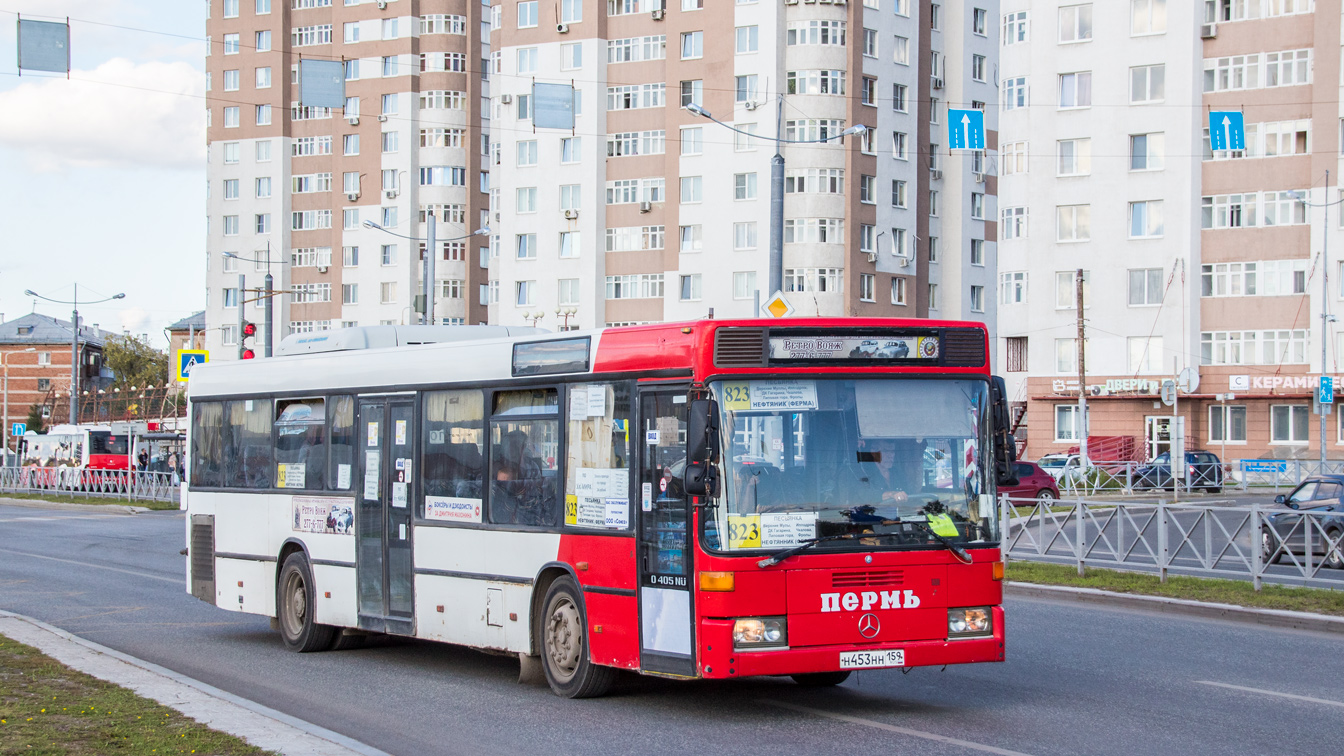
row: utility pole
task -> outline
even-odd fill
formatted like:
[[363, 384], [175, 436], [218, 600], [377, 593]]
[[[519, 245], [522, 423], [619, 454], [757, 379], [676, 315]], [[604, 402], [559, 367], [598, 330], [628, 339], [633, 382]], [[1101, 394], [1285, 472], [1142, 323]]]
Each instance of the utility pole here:
[[78, 370], [79, 366], [78, 353], [79, 317], [77, 306], [78, 295], [76, 282], [74, 289], [72, 316], [72, 355], [69, 424], [78, 425], [78, 403], [79, 381]]
[[435, 321], [434, 312], [434, 291], [436, 272], [436, 218], [433, 210], [429, 210], [427, 214], [427, 229], [426, 262], [425, 267], [426, 275], [423, 287], [425, 310], [422, 322], [428, 324], [433, 325]]
[[[770, 222], [768, 263], [769, 271], [769, 291], [771, 295], [782, 290], [785, 169], [785, 160], [782, 154], [783, 94], [777, 96], [777, 118], [775, 144], [776, 150], [770, 161], [771, 179]], [[759, 307], [753, 316], [759, 317]]]
[[[273, 277], [271, 273], [271, 263], [270, 244], [268, 240], [267, 244], [266, 263], [267, 271], [264, 281], [265, 293], [263, 302], [264, 324], [264, 357], [272, 357], [273, 332], [272, 327], [273, 305], [272, 301], [273, 291]], [[241, 306], [241, 293], [240, 295], [240, 308]], [[241, 329], [240, 331], [240, 344], [241, 342]]]
[[245, 296], [246, 292], [245, 281], [245, 274], [239, 272], [236, 300], [237, 311], [238, 315], [237, 322], [237, 345], [238, 359], [242, 360], [244, 351], [244, 341], [243, 334], [245, 319]]
[[1079, 391], [1078, 408], [1078, 418], [1075, 424], [1080, 440], [1080, 469], [1085, 475], [1088, 464], [1088, 449], [1085, 354], [1084, 286], [1084, 269], [1077, 269], [1075, 280], [1076, 295], [1078, 378]]
[[[1324, 200], [1322, 204], [1322, 259], [1321, 342], [1321, 377], [1326, 376], [1327, 346], [1327, 332], [1329, 319], [1328, 308], [1329, 295], [1328, 282], [1328, 217], [1329, 195], [1329, 171], [1326, 169]], [[1320, 445], [1319, 460], [1321, 465], [1320, 472], [1324, 474], [1327, 455], [1327, 405], [1321, 402], [1318, 395], [1317, 402], [1320, 414]]]

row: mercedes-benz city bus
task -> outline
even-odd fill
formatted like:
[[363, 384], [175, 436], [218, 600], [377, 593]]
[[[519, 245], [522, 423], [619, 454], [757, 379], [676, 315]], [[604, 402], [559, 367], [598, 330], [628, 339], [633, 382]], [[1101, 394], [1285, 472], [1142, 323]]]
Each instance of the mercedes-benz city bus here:
[[850, 318], [689, 322], [552, 334], [528, 328], [385, 326], [290, 336], [273, 359], [201, 365], [189, 381], [188, 591], [223, 609], [272, 616], [287, 647], [308, 652], [349, 646], [374, 633], [404, 635], [519, 655], [524, 676], [543, 676], [558, 695], [573, 697], [601, 695], [620, 669], [680, 679], [788, 675], [804, 685], [838, 685], [854, 670], [1003, 661], [1005, 634], [995, 485], [1011, 480], [1013, 453], [1001, 380], [989, 375], [987, 330], [979, 323]]

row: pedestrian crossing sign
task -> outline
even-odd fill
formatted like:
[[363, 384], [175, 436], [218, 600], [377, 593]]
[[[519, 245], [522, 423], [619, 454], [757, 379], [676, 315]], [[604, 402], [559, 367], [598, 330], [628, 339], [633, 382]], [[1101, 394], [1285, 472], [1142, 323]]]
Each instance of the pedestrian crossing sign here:
[[196, 365], [208, 362], [209, 358], [208, 350], [183, 349], [178, 351], [177, 366], [177, 381], [182, 382], [187, 382], [191, 369]]

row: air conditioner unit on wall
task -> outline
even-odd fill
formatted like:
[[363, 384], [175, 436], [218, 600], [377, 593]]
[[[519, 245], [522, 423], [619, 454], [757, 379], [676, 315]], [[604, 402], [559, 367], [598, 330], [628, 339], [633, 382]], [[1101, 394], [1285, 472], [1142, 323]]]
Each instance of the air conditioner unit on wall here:
[[648, 201], [644, 201], [640, 203], [639, 210], [642, 213], [646, 213], [651, 212], [652, 208], [652, 203]]
[[973, 179], [977, 184], [981, 184], [985, 183], [985, 174], [978, 172], [973, 172], [972, 175]]
[[356, 126], [360, 123], [359, 117], [356, 116], [348, 118], [349, 125]]
[[381, 122], [386, 122], [388, 119], [387, 115], [379, 115], [378, 117], [378, 121]]
[[506, 105], [512, 103], [513, 99], [512, 94], [501, 94], [500, 99], [501, 103]]
[[1200, 26], [1200, 35], [1202, 39], [1214, 39], [1217, 35], [1217, 23], [1207, 23]]
[[941, 180], [943, 177], [942, 171], [938, 169], [932, 169], [930, 172], [930, 176], [931, 180]]
[[569, 32], [569, 25], [564, 23], [557, 23], [556, 28], [557, 33], [565, 34]]
[[656, 21], [660, 21], [664, 19], [665, 15], [665, 10], [661, 9], [656, 9], [651, 12], [652, 19]]
[[359, 193], [353, 192], [346, 194], [348, 201], [353, 202], [357, 201], [359, 198]]
[[909, 267], [911, 260], [909, 256], [904, 255], [900, 255], [898, 258], [899, 267], [906, 268], [904, 267]]
[[381, 10], [386, 9], [387, 5], [387, 0], [377, 0], [377, 7]]
[[938, 89], [942, 89], [944, 85], [944, 80], [940, 77], [932, 77], [932, 88], [937, 90]]
[[566, 209], [563, 214], [565, 219], [572, 220], [579, 218], [579, 211], [576, 209]]
[[398, 196], [398, 192], [395, 190], [389, 190], [385, 192], [386, 199], [394, 199]]

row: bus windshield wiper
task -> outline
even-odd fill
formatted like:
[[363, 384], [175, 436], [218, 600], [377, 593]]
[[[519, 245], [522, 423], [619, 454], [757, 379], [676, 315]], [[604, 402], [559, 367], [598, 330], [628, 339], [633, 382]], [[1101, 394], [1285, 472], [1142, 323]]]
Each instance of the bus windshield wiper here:
[[850, 540], [866, 538], [876, 538], [903, 535], [899, 533], [845, 533], [836, 535], [827, 536], [803, 541], [800, 545], [783, 550], [757, 562], [758, 567], [764, 569], [779, 563], [785, 559], [809, 549], [821, 543], [838, 540]]
[[[970, 564], [973, 560], [967, 551], [954, 543], [949, 538], [937, 533], [928, 521], [930, 515], [926, 514], [924, 521], [916, 520], [903, 521], [899, 518], [893, 519], [884, 519], [874, 513], [876, 508], [870, 506], [860, 506], [840, 512], [855, 523], [892, 526], [891, 525], [907, 524], [919, 526], [930, 536], [949, 550], [964, 564]], [[938, 504], [938, 500], [934, 499], [929, 505]]]

